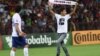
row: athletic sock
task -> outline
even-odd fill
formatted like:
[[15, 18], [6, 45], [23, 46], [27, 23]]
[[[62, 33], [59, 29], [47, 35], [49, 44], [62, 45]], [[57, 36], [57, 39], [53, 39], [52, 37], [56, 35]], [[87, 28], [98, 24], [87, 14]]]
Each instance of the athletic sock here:
[[15, 56], [15, 51], [11, 50], [10, 55], [11, 56]]
[[24, 51], [24, 56], [28, 56], [28, 48], [24, 48], [23, 53]]

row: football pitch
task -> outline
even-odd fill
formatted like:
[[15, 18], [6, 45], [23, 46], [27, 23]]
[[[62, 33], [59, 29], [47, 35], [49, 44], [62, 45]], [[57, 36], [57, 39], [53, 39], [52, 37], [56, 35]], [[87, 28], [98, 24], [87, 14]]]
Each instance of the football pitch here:
[[[69, 49], [70, 56], [100, 56], [100, 45], [88, 45], [86, 46], [68, 46], [68, 51]], [[45, 47], [43, 48], [29, 48], [29, 56], [56, 56], [56, 47]], [[0, 56], [9, 56], [10, 50], [0, 50]], [[23, 50], [22, 49], [18, 49], [16, 52], [16, 56], [23, 56]], [[61, 49], [61, 56], [65, 56], [63, 50], [62, 52], [62, 47]]]

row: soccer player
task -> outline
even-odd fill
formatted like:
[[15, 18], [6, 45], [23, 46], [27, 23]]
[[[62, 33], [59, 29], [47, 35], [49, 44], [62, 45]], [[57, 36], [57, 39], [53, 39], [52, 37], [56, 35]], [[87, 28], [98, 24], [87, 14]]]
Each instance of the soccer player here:
[[54, 14], [57, 20], [57, 31], [58, 35], [57, 46], [57, 52], [56, 56], [60, 56], [60, 45], [63, 49], [63, 51], [64, 51], [66, 56], [70, 56], [66, 47], [64, 44], [64, 40], [66, 37], [68, 30], [67, 32], [68, 26], [68, 22], [67, 24], [68, 19], [70, 19], [72, 14], [76, 12], [75, 11], [77, 7], [77, 6], [76, 4], [73, 10], [70, 14], [67, 14], [66, 9], [65, 8], [61, 8], [60, 10], [60, 14], [55, 13], [52, 9], [53, 7], [53, 5], [49, 3], [48, 6], [49, 4], [49, 9], [53, 16]]
[[19, 45], [20, 46], [24, 47], [23, 53], [24, 51], [24, 56], [28, 56], [28, 46], [26, 42], [26, 38], [25, 40], [26, 33], [23, 32], [21, 26], [21, 17], [19, 13], [21, 9], [21, 7], [20, 6], [16, 6], [15, 13], [12, 18], [12, 49], [10, 53], [10, 56], [15, 56], [16, 49]]

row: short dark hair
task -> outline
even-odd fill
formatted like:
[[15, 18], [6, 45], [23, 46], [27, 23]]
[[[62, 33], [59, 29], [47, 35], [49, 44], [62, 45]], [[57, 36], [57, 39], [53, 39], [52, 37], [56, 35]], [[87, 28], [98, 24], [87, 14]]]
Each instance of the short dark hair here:
[[67, 9], [65, 7], [61, 7], [59, 12], [61, 13], [64, 9], [65, 10]]
[[15, 12], [19, 13], [21, 9], [21, 6], [18, 5], [17, 7], [16, 5]]

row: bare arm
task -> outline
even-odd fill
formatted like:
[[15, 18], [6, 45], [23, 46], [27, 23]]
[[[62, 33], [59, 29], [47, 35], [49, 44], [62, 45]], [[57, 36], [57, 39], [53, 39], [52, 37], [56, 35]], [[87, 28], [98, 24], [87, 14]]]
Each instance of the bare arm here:
[[77, 8], [78, 3], [77, 3], [74, 8], [72, 12], [71, 11], [70, 15], [73, 15], [75, 12]]
[[20, 25], [17, 23], [16, 23], [15, 27], [17, 32], [20, 33], [22, 32], [20, 31], [18, 26]]
[[55, 12], [51, 9], [53, 9], [53, 4], [52, 4], [48, 2], [49, 10], [51, 14], [55, 15]]
[[18, 24], [17, 22], [15, 26], [17, 33], [18, 31], [19, 36], [25, 36], [27, 34], [21, 31], [20, 30], [18, 26], [20, 25]]

